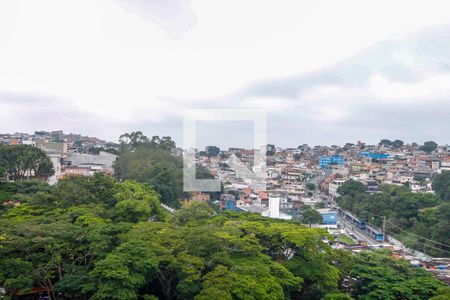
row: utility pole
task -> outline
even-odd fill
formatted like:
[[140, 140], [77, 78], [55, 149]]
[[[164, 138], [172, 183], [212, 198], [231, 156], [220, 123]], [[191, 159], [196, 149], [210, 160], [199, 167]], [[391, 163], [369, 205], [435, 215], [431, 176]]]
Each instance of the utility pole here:
[[386, 216], [383, 216], [383, 242], [386, 242]]

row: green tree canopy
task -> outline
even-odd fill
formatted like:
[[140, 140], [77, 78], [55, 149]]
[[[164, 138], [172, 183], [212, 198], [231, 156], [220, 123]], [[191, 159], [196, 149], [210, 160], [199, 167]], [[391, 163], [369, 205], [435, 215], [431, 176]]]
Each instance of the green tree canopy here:
[[432, 182], [432, 187], [433, 189], [442, 200], [446, 200], [446, 201], [450, 200], [450, 171], [444, 170], [441, 174], [435, 175]]
[[390, 146], [392, 145], [392, 141], [388, 139], [382, 139], [379, 143], [380, 146]]
[[419, 149], [428, 153], [430, 153], [437, 149], [438, 145], [436, 142], [432, 141], [428, 141], [423, 144], [425, 145], [420, 146]]
[[311, 226], [311, 224], [317, 224], [321, 222], [322, 222], [322, 217], [320, 213], [317, 210], [310, 206], [305, 205], [302, 209], [301, 213], [300, 220], [303, 224], [308, 224], [310, 228]]
[[404, 144], [405, 143], [401, 140], [397, 140], [399, 139], [396, 140], [392, 142], [392, 146], [395, 148], [399, 148], [403, 146]]
[[313, 183], [307, 183], [306, 186], [307, 189], [311, 191], [314, 191], [316, 189], [316, 185]]
[[[150, 185], [156, 191], [160, 194], [162, 202], [174, 208], [179, 207], [180, 203], [179, 199], [188, 198], [188, 195], [183, 192], [183, 163], [181, 157], [176, 156], [172, 153], [163, 147], [155, 147], [148, 144], [144, 144], [133, 150], [123, 151], [117, 160], [114, 167], [115, 171], [117, 177], [124, 180], [133, 180]], [[214, 178], [206, 168], [196, 165], [196, 177], [199, 179]]]
[[356, 194], [361, 193], [365, 193], [366, 189], [365, 185], [362, 183], [358, 181], [354, 180], [348, 180], [339, 187], [337, 191], [342, 196], [350, 196], [354, 197]]
[[118, 177], [125, 180], [129, 179], [148, 184], [152, 186], [161, 196], [161, 201], [173, 207], [179, 206], [178, 200], [183, 197], [182, 178], [182, 162], [180, 158], [173, 155], [168, 151], [160, 149], [155, 149], [151, 147], [140, 147], [132, 151], [127, 151], [122, 153], [115, 164], [115, 172]]
[[209, 219], [213, 214], [213, 210], [205, 203], [197, 202], [193, 202], [187, 204], [183, 206], [183, 209], [181, 209], [172, 214], [171, 219], [172, 222], [177, 225], [183, 225], [189, 222], [195, 221], [202, 222]]
[[164, 213], [160, 205], [158, 193], [149, 187], [130, 180], [115, 185], [115, 192], [114, 197], [117, 201], [115, 205], [115, 213], [119, 220], [123, 221], [134, 222], [145, 221], [154, 218], [158, 220], [164, 219]]
[[220, 148], [219, 148], [215, 146], [208, 146], [206, 147], [207, 153], [207, 154], [209, 157], [213, 157], [217, 156], [220, 152]]
[[22, 180], [36, 177], [45, 179], [54, 174], [53, 164], [52, 163], [44, 151], [35, 147], [28, 145], [0, 145], [0, 165], [6, 172], [9, 178], [13, 180]]
[[176, 149], [176, 145], [174, 141], [168, 136], [161, 137], [157, 136], [153, 136], [152, 138], [149, 138], [140, 131], [135, 132], [122, 134], [119, 138], [120, 146], [120, 151], [128, 151], [133, 150], [140, 147], [149, 147], [154, 149], [158, 149], [167, 151], [172, 152]]
[[428, 299], [437, 294], [438, 289], [444, 287], [444, 284], [434, 279], [431, 274], [422, 269], [412, 268], [409, 262], [405, 260], [393, 259], [390, 255], [390, 251], [379, 251], [375, 252], [365, 252], [355, 257], [354, 264], [350, 275], [356, 279], [354, 294], [358, 296], [358, 299], [393, 299], [408, 299], [415, 300]]
[[[389, 234], [392, 234], [409, 246], [433, 255], [448, 256], [447, 247], [442, 245], [450, 245], [450, 231], [443, 229], [449, 226], [450, 215], [448, 209], [450, 206], [445, 203], [435, 195], [431, 193], [412, 193], [407, 187], [392, 185], [380, 185], [379, 192], [371, 195], [364, 194], [357, 188], [349, 188], [345, 182], [338, 190], [343, 188], [342, 196], [337, 199], [339, 206], [344, 209], [348, 210], [369, 223], [378, 226], [382, 226], [383, 222], [383, 216], [387, 217], [387, 230]], [[431, 242], [430, 239], [438, 243]]]
[[[212, 210], [207, 204], [193, 203], [177, 210], [169, 219], [159, 207], [159, 194], [147, 184], [129, 180], [119, 182], [108, 176], [97, 174], [92, 177], [71, 176], [52, 186], [39, 184], [35, 181], [21, 181], [0, 187], [14, 199], [21, 199], [16, 205], [0, 206], [0, 285], [10, 298], [38, 287], [49, 291], [50, 300], [55, 300], [60, 292], [64, 299], [80, 300], [85, 299], [290, 299], [349, 299], [348, 291], [357, 299], [444, 299], [448, 293], [444, 286], [425, 271], [414, 269], [405, 261], [391, 259], [387, 253], [352, 254], [343, 250], [332, 250], [327, 241], [334, 239], [324, 229], [308, 227], [297, 222], [267, 218], [257, 214]], [[412, 198], [410, 205], [420, 210], [415, 214], [405, 213], [401, 218], [413, 218], [428, 226], [437, 220], [443, 220], [435, 234], [448, 235], [450, 203], [440, 204], [438, 211], [435, 201], [442, 201], [432, 195], [408, 195], [404, 189], [386, 186], [375, 200], [397, 212], [407, 211], [407, 207], [395, 203], [396, 199]], [[356, 279], [348, 290], [341, 287], [350, 277]], [[356, 193], [353, 205], [360, 205], [360, 196], [371, 197], [363, 193]]]

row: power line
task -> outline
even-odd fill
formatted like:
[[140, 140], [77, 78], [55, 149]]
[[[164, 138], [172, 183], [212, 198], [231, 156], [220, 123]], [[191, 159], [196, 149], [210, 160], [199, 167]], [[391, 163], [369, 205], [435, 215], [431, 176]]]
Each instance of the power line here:
[[[441, 251], [447, 253], [449, 253], [450, 255], [450, 251], [444, 250], [445, 249], [435, 247], [425, 243], [424, 242], [416, 241], [416, 244], [420, 244], [426, 247]], [[394, 232], [390, 232], [390, 234], [394, 234]]]
[[[406, 233], [423, 239], [433, 243], [437, 245], [443, 246], [449, 249], [450, 249], [450, 246], [446, 244], [435, 241], [424, 237], [407, 231], [403, 229], [389, 221], [385, 221], [388, 223], [393, 227], [394, 227], [403, 232], [407, 232]], [[360, 211], [376, 217], [381, 218], [384, 220], [385, 216], [381, 216], [364, 210], [358, 207], [354, 206], [353, 209], [356, 209]], [[435, 249], [438, 250], [440, 250], [444, 252], [450, 253], [450, 252], [444, 250], [440, 248], [437, 248], [419, 241], [416, 243], [422, 243], [422, 244]], [[385, 229], [382, 231], [386, 231]], [[395, 232], [390, 232], [393, 233]]]
[[[402, 231], [415, 236], [431, 242], [435, 244], [440, 245], [446, 247], [450, 249], [450, 246], [446, 244], [435, 241], [419, 235], [409, 232], [403, 229], [389, 221], [385, 221], [388, 223], [392, 226]], [[353, 209], [356, 209], [360, 211], [379, 218], [385, 218], [385, 216], [381, 216], [364, 210], [358, 207], [354, 206]]]
[[383, 218], [386, 216], [381, 216], [367, 211], [355, 206], [354, 205], [353, 209], [356, 209], [362, 212], [364, 212], [370, 215], [381, 218]]
[[450, 249], [450, 246], [446, 244], [435, 241], [424, 237], [410, 232], [403, 229], [389, 221], [387, 221], [391, 226], [396, 228], [403, 232], [407, 233], [408, 234], [418, 237], [431, 242], [438, 245], [444, 246]]
[[450, 248], [450, 246], [446, 244], [435, 241], [424, 237], [410, 232], [403, 229], [389, 221], [388, 222], [389, 224], [398, 229], [401, 231], [405, 232], [412, 235], [416, 236], [423, 239], [434, 243], [440, 245]]

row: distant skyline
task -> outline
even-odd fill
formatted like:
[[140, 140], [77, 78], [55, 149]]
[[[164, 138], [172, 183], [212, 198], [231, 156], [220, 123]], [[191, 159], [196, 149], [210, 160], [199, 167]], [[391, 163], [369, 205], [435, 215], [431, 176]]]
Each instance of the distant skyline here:
[[[6, 0], [0, 3], [0, 132], [32, 132], [38, 130], [74, 132], [116, 142], [120, 134], [139, 130], [148, 136], [171, 136], [182, 147], [182, 113], [187, 108], [267, 108], [268, 142], [283, 147], [295, 147], [299, 144], [322, 145], [343, 144], [360, 140], [373, 144], [384, 138], [421, 143], [431, 139], [440, 144], [450, 144], [450, 12], [448, 1], [316, 1], [308, 3], [297, 1], [240, 1], [126, 0], [70, 1], [44, 0], [38, 1]], [[199, 148], [209, 145], [248, 147], [251, 143], [251, 125], [214, 123], [204, 124], [198, 130]]]
[[[372, 143], [360, 139], [356, 141], [347, 141], [343, 143], [337, 144], [311, 144], [299, 142], [299, 143], [286, 146], [282, 146], [275, 144], [269, 142], [268, 144], [272, 144], [276, 147], [285, 148], [296, 148], [305, 144], [311, 147], [318, 146], [328, 146], [328, 147], [336, 145], [342, 147], [348, 143], [355, 144], [355, 145], [359, 142], [365, 143], [366, 145], [371, 146], [378, 145], [382, 139]], [[250, 137], [245, 143], [245, 145], [222, 144], [218, 143], [214, 144], [208, 143], [208, 141], [202, 141], [198, 143], [197, 150], [204, 150], [208, 146], [218, 146], [221, 150], [231, 148], [239, 148], [252, 149], [254, 145], [251, 145], [252, 140]], [[83, 137], [98, 138], [106, 142], [111, 142], [118, 143], [118, 141], [114, 140], [103, 139], [93, 135], [87, 134], [81, 134]], [[0, 134], [12, 134], [10, 135], [19, 134], [23, 134], [34, 135], [34, 132], [0, 132]], [[417, 143], [419, 146], [424, 144], [412, 141], [404, 141], [403, 139], [404, 145], [410, 145], [413, 143]], [[79, 134], [81, 133], [73, 132], [64, 132], [64, 134]], [[183, 144], [176, 142], [177, 147], [183, 148]], [[439, 144], [439, 146], [450, 146], [450, 143], [444, 144]], [[385, 138], [393, 141], [398, 140], [395, 138]], [[147, 136], [149, 139], [153, 136]], [[427, 142], [432, 140], [424, 140]], [[35, 131], [41, 131], [40, 129]], [[52, 131], [58, 131], [57, 129]], [[145, 132], [142, 133], [145, 135]]]

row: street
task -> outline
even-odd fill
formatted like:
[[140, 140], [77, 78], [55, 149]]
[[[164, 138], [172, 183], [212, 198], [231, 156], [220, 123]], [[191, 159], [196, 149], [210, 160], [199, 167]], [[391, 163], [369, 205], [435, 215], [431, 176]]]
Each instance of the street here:
[[355, 237], [356, 237], [358, 241], [362, 241], [367, 243], [369, 245], [380, 244], [380, 242], [378, 242], [371, 238], [365, 231], [358, 228], [356, 226], [349, 222], [345, 220], [339, 216], [339, 221], [338, 221], [341, 225], [347, 235], [348, 234], [350, 237], [352, 233]]

